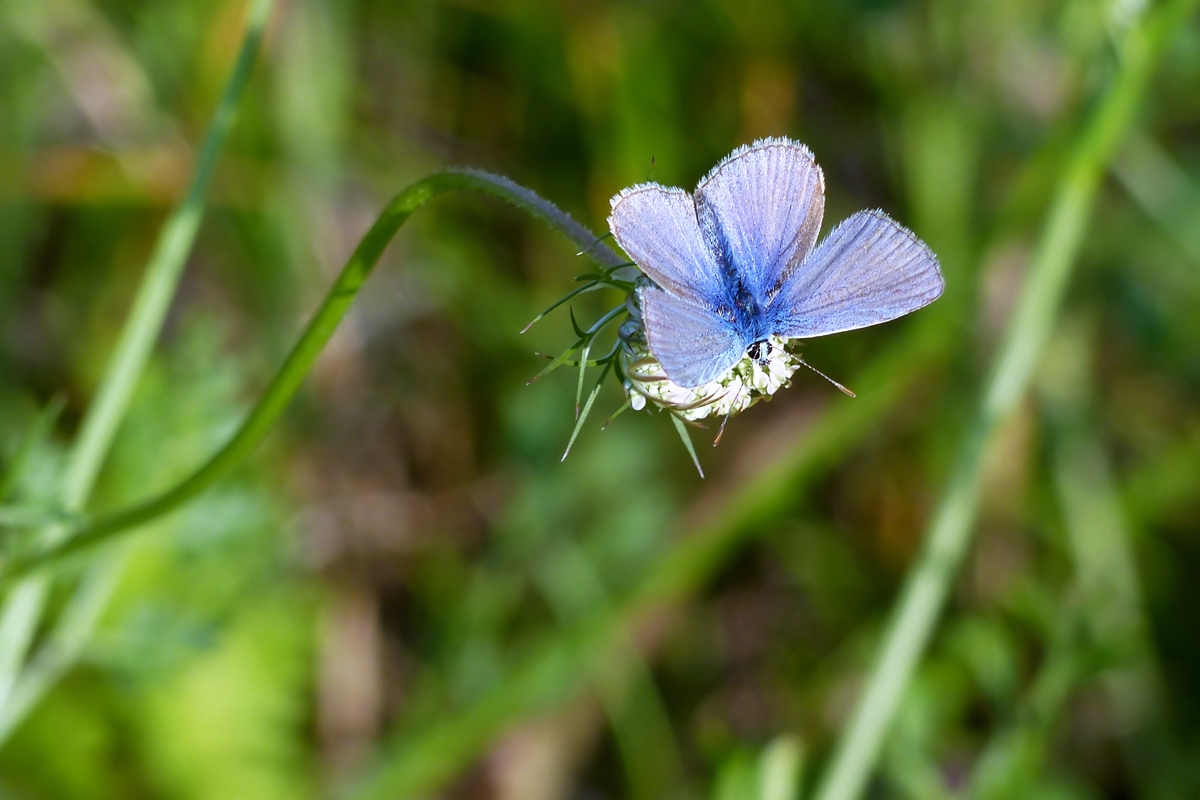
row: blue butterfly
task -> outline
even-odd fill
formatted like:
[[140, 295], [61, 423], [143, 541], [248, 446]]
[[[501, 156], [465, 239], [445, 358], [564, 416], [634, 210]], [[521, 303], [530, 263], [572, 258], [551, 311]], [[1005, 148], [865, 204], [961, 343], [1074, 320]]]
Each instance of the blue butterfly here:
[[771, 137], [740, 148], [721, 161], [697, 186], [694, 196], [681, 189], [648, 183], [630, 187], [613, 198], [609, 227], [617, 242], [654, 283], [637, 289], [649, 347], [672, 382], [691, 389], [723, 376], [748, 353], [755, 357], [770, 337], [807, 338], [856, 329], [892, 320], [929, 304], [943, 293], [944, 281], [935, 255], [919, 238], [880, 211], [858, 212], [840, 224], [814, 249], [824, 212], [824, 177], [811, 152], [803, 143]]

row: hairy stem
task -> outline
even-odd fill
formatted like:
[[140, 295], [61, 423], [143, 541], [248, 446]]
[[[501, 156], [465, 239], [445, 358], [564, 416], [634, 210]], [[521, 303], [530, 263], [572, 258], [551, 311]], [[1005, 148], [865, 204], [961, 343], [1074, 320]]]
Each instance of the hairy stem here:
[[447, 169], [419, 180], [398, 194], [385, 208], [355, 250], [292, 351], [244, 423], [227, 444], [193, 474], [174, 487], [145, 502], [75, 527], [69, 535], [31, 556], [13, 560], [4, 568], [4, 577], [10, 579], [111, 540], [186, 503], [231, 472], [260, 443], [292, 399], [353, 302], [387, 245], [411, 214], [433, 198], [449, 191], [467, 189], [494, 195], [541, 218], [581, 248], [586, 248], [586, 255], [605, 267], [615, 267], [627, 263], [583, 226], [543, 198], [505, 178], [477, 169]]

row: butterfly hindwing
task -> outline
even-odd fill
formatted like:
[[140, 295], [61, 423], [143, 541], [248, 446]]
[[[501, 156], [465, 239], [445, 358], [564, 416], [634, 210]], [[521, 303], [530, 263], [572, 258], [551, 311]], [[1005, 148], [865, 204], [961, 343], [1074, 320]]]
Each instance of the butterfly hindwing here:
[[650, 350], [659, 361], [668, 377], [679, 386], [694, 388], [721, 377], [741, 359], [750, 342], [729, 322], [706, 308], [655, 287], [647, 286], [639, 289], [638, 294]]
[[775, 138], [761, 140], [735, 151], [723, 160], [698, 184], [695, 194], [696, 211], [705, 240], [727, 275], [743, 282], [757, 300], [765, 304], [786, 278], [812, 250], [820, 230], [824, 208], [824, 178], [810, 150], [800, 143], [785, 139]]
[[772, 305], [775, 333], [788, 338], [807, 338], [861, 328], [891, 320], [927, 305], [941, 295], [945, 285], [936, 257], [920, 239], [879, 210], [855, 213], [835, 229], [788, 279]]

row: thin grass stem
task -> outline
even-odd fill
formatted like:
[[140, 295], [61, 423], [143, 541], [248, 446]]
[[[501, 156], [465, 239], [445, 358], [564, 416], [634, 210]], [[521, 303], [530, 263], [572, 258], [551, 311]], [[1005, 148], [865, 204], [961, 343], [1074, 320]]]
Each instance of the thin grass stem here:
[[163, 325], [203, 218], [206, 198], [221, 151], [235, 120], [238, 102], [244, 92], [258, 53], [274, 0], [255, 0], [251, 9], [242, 46], [202, 146], [186, 194], [161, 229], [143, 279], [117, 343], [107, 371], [81, 425], [79, 435], [69, 455], [62, 484], [63, 504], [70, 510], [80, 509], [86, 503]]
[[766, 747], [759, 758], [758, 771], [758, 794], [756, 800], [799, 800], [799, 791], [804, 765], [804, 748], [801, 741], [791, 736], [781, 736]]
[[[186, 194], [162, 228], [114, 352], [93, 401], [85, 415], [77, 437], [67, 456], [60, 492], [61, 505], [68, 514], [84, 509], [164, 322], [199, 227], [217, 159], [234, 122], [238, 102], [244, 92], [259, 50], [274, 0], [255, 0], [250, 10], [242, 46], [201, 149]], [[42, 617], [48, 590], [47, 578], [37, 576], [13, 588], [0, 615], [0, 716], [4, 713], [11, 688], [15, 685]], [[43, 540], [59, 545], [74, 532], [69, 525], [51, 525], [41, 530]]]
[[971, 539], [980, 493], [983, 458], [997, 428], [1010, 415], [1026, 392], [1055, 319], [1075, 263], [1100, 181], [1122, 140], [1133, 125], [1138, 106], [1163, 49], [1194, 7], [1196, 0], [1174, 0], [1151, 11], [1127, 34], [1118, 73], [1083, 131], [1069, 159], [1002, 350], [985, 389], [976, 418], [962, 445], [956, 467], [925, 537], [925, 546], [910, 572], [896, 606], [874, 669], [815, 796], [819, 800], [852, 800], [863, 794], [884, 738], [926, 646]]

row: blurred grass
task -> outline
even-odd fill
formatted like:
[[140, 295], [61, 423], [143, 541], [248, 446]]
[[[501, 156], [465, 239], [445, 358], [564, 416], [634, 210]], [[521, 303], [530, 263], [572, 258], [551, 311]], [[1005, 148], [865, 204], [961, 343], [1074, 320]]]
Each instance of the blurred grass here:
[[873, 672], [816, 797], [822, 800], [850, 800], [864, 793], [884, 738], [929, 641], [974, 532], [987, 453], [1005, 420], [1013, 414], [1026, 393], [1050, 337], [1089, 222], [1099, 183], [1136, 117], [1139, 100], [1179, 26], [1189, 17], [1195, 3], [1177, 2], [1163, 5], [1128, 23], [1131, 29], [1119, 43], [1120, 69], [1073, 147], [1009, 323], [1004, 340], [984, 389], [975, 421], [964, 437], [952, 475], [926, 532], [921, 557], [913, 564], [897, 602]]
[[[70, 516], [82, 512], [130, 404], [131, 398], [162, 328], [199, 228], [217, 159], [232, 126], [238, 104], [256, 59], [272, 5], [270, 0], [259, 0], [250, 12], [244, 41], [198, 157], [187, 193], [164, 224], [100, 385], [80, 424], [79, 432], [67, 453], [57, 492], [57, 507]], [[40, 622], [49, 587], [48, 579], [40, 574], [11, 588], [0, 616], [0, 739], [2, 742], [33, 705], [73, 662], [75, 653], [84, 646], [118, 579], [119, 557], [108, 556], [97, 563], [66, 610], [46, 652], [35, 655], [26, 669], [25, 658]], [[62, 543], [70, 531], [63, 525], [45, 527], [37, 537], [50, 546]]]
[[[76, 663], [0, 751], [0, 792], [29, 797], [238, 797], [408, 790], [468, 797], [752, 796], [781, 734], [803, 743], [805, 784], [822, 771], [963, 431], [1080, 124], [1120, 63], [1125, 5], [913, 2], [569, 4], [296, 0], [279, 10], [214, 186], [188, 271], [96, 489], [95, 510], [116, 510], [175, 485], [232, 435], [370, 221], [396, 190], [442, 165], [471, 164], [512, 176], [599, 230], [615, 190], [648, 177], [688, 187], [731, 147], [759, 135], [788, 134], [808, 142], [827, 171], [830, 222], [864, 206], [883, 206], [934, 245], [950, 279], [947, 297], [909, 321], [809, 344], [805, 356], [859, 393], [853, 402], [806, 381], [733, 422], [720, 448], [699, 453], [709, 479], [698, 482], [665, 419], [626, 413], [606, 431], [585, 428], [565, 465], [556, 463], [571, 433], [575, 375], [522, 385], [570, 335], [565, 315], [516, 334], [583, 269], [573, 250], [500, 204], [448, 199], [412, 219], [264, 449], [205, 494], [128, 543], [127, 564], [104, 613], [75, 593], [78, 565], [57, 580], [33, 644], [50, 653], [77, 609], [98, 614]], [[983, 473], [978, 538], [885, 747], [876, 796], [1178, 797], [1200, 787], [1200, 643], [1190, 622], [1200, 561], [1194, 522], [1200, 479], [1194, 228], [1200, 33], [1189, 20], [1144, 94], [1138, 130], [1101, 183], [1066, 313], [1038, 392], [1001, 430]], [[187, 185], [188, 142], [201, 140], [244, 31], [245, 2], [9, 2], [0, 25], [0, 424], [0, 468], [20, 461], [3, 513], [53, 512], [55, 487], [167, 210]], [[1093, 588], [1122, 562], [1142, 596]], [[1139, 633], [1123, 646], [1119, 609], [1141, 604]], [[43, 436], [28, 434], [56, 395], [67, 405]], [[596, 293], [572, 304], [590, 320], [618, 298]], [[595, 416], [620, 403], [609, 390], [597, 397]], [[1138, 705], [1148, 681], [1162, 703]]]

